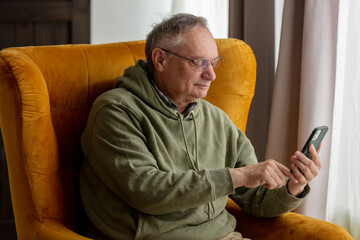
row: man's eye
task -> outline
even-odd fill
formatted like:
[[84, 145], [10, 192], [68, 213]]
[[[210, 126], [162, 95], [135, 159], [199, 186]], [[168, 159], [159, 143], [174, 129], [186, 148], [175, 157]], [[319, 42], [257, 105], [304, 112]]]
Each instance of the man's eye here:
[[207, 68], [208, 67], [210, 63], [209, 60], [205, 59], [204, 58], [201, 62], [201, 67], [203, 68]]

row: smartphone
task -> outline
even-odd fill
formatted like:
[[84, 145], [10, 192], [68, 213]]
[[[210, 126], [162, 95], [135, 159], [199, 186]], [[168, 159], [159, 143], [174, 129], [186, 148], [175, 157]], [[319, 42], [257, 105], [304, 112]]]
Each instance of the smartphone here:
[[309, 151], [309, 147], [312, 143], [314, 146], [317, 150], [321, 142], [325, 136], [328, 130], [328, 127], [326, 126], [319, 126], [321, 127], [317, 127], [313, 130], [305, 144], [301, 152], [308, 158], [311, 159], [311, 155]]

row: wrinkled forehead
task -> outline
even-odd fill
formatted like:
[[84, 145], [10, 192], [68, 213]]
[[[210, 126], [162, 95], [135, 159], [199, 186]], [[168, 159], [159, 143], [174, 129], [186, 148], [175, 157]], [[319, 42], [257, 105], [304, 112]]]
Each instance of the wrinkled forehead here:
[[192, 57], [197, 58], [203, 57], [212, 59], [218, 56], [218, 52], [216, 42], [213, 36], [209, 30], [203, 27], [199, 27], [190, 31], [183, 33], [183, 40], [182, 44], [178, 47], [179, 51], [178, 52]]

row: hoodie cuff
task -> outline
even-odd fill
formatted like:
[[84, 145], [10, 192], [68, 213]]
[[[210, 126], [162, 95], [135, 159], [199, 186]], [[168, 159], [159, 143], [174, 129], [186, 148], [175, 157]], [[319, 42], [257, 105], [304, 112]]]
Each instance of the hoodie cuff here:
[[288, 184], [290, 180], [288, 180], [286, 184], [286, 186], [287, 194], [291, 196], [296, 198], [297, 199], [301, 199], [305, 197], [310, 191], [310, 187], [308, 183], [304, 188], [304, 189], [299, 195], [295, 196], [291, 195], [288, 190]]
[[208, 176], [213, 188], [213, 194], [214, 200], [220, 197], [236, 193], [235, 192], [230, 172], [228, 168], [224, 168], [222, 169], [210, 170], [208, 171], [209, 175]]
[[309, 185], [306, 185], [302, 193], [298, 196], [294, 196], [289, 193], [287, 189], [287, 183], [285, 186], [280, 189], [279, 194], [278, 196], [280, 201], [285, 205], [289, 206], [296, 207], [302, 202], [304, 197], [310, 192], [310, 188]]

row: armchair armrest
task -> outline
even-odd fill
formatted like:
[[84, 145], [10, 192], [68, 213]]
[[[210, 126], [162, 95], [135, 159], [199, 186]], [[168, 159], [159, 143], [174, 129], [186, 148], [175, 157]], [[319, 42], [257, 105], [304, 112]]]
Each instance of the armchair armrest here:
[[258, 218], [250, 216], [238, 206], [235, 202], [228, 198], [228, 202], [226, 208], [228, 212], [235, 216], [237, 223], [236, 231], [240, 232], [245, 237], [255, 240], [259, 239], [264, 240], [287, 239], [298, 240], [302, 239], [331, 240], [340, 240], [353, 239], [347, 231], [338, 225], [292, 212], [287, 213], [281, 216], [273, 218]]

